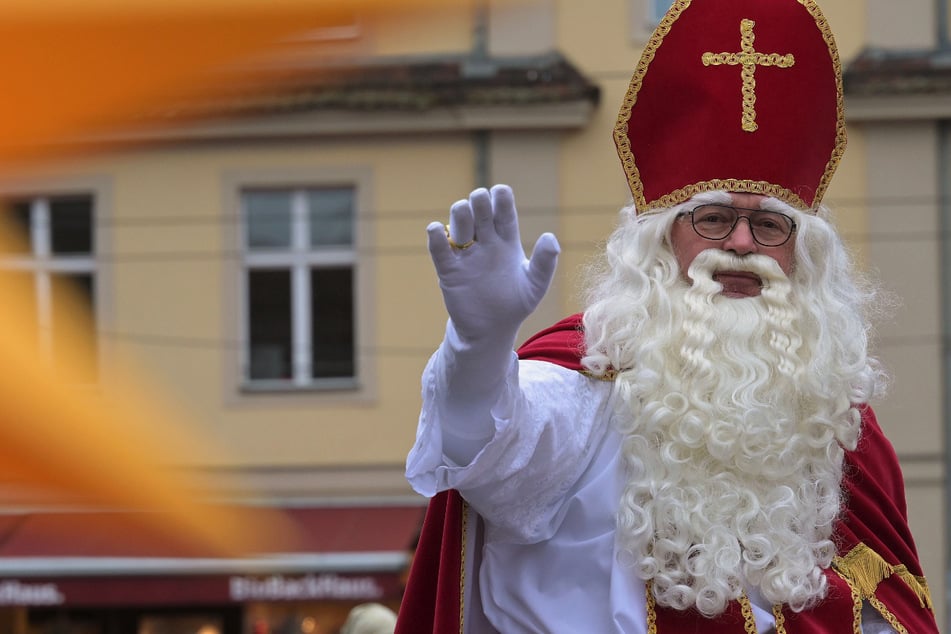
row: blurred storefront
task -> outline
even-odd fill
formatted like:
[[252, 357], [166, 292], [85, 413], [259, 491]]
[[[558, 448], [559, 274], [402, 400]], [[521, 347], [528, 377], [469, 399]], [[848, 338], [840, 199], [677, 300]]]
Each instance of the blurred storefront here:
[[105, 530], [107, 526], [118, 526], [116, 514], [67, 512], [6, 516], [0, 524], [0, 631], [12, 634], [336, 634], [353, 605], [374, 601], [398, 610], [403, 587], [402, 580], [424, 510], [417, 505], [282, 509], [305, 539], [284, 550], [279, 544], [269, 552], [231, 558], [207, 557], [191, 552], [183, 556], [162, 543], [148, 543], [150, 538]]

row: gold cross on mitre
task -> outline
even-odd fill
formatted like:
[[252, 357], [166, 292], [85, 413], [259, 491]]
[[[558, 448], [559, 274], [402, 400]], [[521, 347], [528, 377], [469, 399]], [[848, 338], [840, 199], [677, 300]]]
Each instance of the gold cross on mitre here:
[[755, 35], [753, 30], [755, 22], [749, 19], [743, 19], [740, 24], [741, 38], [741, 52], [703, 53], [702, 60], [704, 66], [719, 65], [741, 65], [743, 111], [742, 118], [742, 130], [749, 132], [755, 132], [758, 128], [755, 109], [756, 95], [755, 70], [757, 66], [777, 66], [781, 68], [788, 68], [794, 65], [795, 59], [792, 54], [783, 55], [776, 53], [768, 54], [757, 52], [754, 47]]

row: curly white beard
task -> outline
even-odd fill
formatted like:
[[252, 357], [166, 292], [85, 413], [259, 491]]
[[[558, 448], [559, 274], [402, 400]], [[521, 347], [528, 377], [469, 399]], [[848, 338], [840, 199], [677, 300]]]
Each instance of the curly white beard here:
[[[857, 407], [883, 391], [886, 377], [876, 360], [868, 356], [869, 315], [876, 311], [876, 289], [856, 273], [836, 232], [824, 219], [788, 210], [796, 219], [795, 270], [788, 279], [773, 259], [760, 256], [718, 264], [726, 252], [698, 254], [689, 273], [693, 285], [685, 282], [669, 245], [670, 228], [679, 211], [702, 202], [729, 202], [729, 194], [711, 191], [669, 211], [637, 217], [630, 211], [608, 242], [603, 262], [591, 271], [584, 327], [587, 352], [582, 363], [596, 375], [622, 368], [614, 384], [628, 480], [618, 510], [618, 538], [623, 560], [652, 587], [658, 604], [680, 609], [695, 608], [709, 617], [719, 614], [747, 588], [755, 588], [765, 600], [799, 610], [809, 608], [827, 592], [823, 572], [835, 554], [832, 531], [843, 501], [840, 489], [844, 449], [855, 449], [862, 424]], [[760, 297], [739, 299], [722, 296], [710, 273], [715, 269], [751, 269], [765, 281]]]
[[[824, 596], [827, 584], [822, 569], [829, 567], [836, 549], [830, 538], [840, 506], [843, 451], [838, 442], [842, 418], [849, 415], [848, 398], [829, 399], [800, 391], [810, 337], [801, 318], [800, 299], [774, 259], [758, 256], [737, 259], [721, 250], [699, 253], [689, 273], [694, 285], [670, 289], [670, 301], [675, 313], [682, 311], [682, 328], [674, 328], [663, 346], [668, 352], [665, 365], [658, 369], [660, 383], [646, 391], [636, 384], [637, 373], [620, 373], [623, 431], [626, 437], [624, 451], [630, 477], [619, 508], [620, 539], [641, 577], [652, 582], [656, 600], [662, 605], [680, 609], [695, 607], [705, 615], [717, 615], [749, 585], [757, 588], [766, 600], [802, 610]], [[766, 281], [762, 294], [757, 298], [734, 299], [719, 295], [722, 287], [711, 278], [713, 270], [750, 270]]]
[[[720, 250], [699, 253], [689, 273], [693, 286], [681, 282], [653, 290], [670, 306], [672, 329], [643, 335], [653, 337], [656, 352], [635, 370], [620, 373], [617, 379], [629, 481], [620, 504], [618, 519], [619, 538], [638, 575], [651, 582], [657, 603], [682, 610], [693, 606], [708, 617], [719, 614], [749, 586], [755, 587], [768, 602], [788, 604], [794, 611], [807, 608], [825, 595], [826, 581], [822, 570], [829, 566], [836, 549], [830, 538], [841, 505], [842, 443], [854, 448], [860, 426], [845, 390], [834, 396], [808, 389], [815, 382], [802, 380], [813, 351], [805, 342], [816, 341], [801, 308], [810, 298], [797, 292], [772, 258], [755, 256], [738, 259]], [[736, 299], [723, 296], [711, 273], [715, 270], [751, 270], [765, 281], [760, 297]]]

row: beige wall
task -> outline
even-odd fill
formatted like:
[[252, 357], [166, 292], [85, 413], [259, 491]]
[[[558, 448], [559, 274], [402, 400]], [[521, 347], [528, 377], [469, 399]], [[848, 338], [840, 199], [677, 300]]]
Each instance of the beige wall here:
[[555, 0], [522, 0], [515, 2], [508, 0], [497, 1], [487, 3], [491, 9], [488, 18], [488, 49], [490, 54], [503, 56], [512, 55], [534, 54], [555, 50], [555, 14], [553, 7]]
[[[855, 199], [854, 212], [863, 213], [865, 220], [855, 223], [852, 242], [859, 248], [868, 267], [900, 302], [877, 335], [877, 350], [893, 378], [889, 395], [875, 406], [883, 428], [895, 446], [905, 475], [909, 520], [930, 585], [939, 625], [944, 626], [947, 618], [946, 571], [948, 539], [946, 522], [944, 376], [943, 360], [942, 289], [939, 194], [942, 180], [950, 177], [938, 168], [939, 142], [935, 114], [924, 114], [895, 98], [879, 100], [854, 100], [849, 153], [859, 155], [849, 168], [849, 180], [855, 188], [842, 190], [844, 199]], [[935, 1], [923, 0], [896, 3], [885, 0], [866, 0], [864, 19], [847, 22], [867, 46], [896, 50], [931, 48], [936, 42]]]
[[[832, 30], [841, 59], [846, 63], [857, 55], [868, 43], [868, 16], [871, 10], [870, 0], [820, 0], [818, 3]], [[893, 5], [904, 4], [892, 2]]]
[[900, 303], [880, 329], [877, 348], [893, 379], [889, 395], [875, 407], [883, 428], [894, 444], [905, 473], [909, 507], [909, 518], [938, 610], [939, 622], [943, 622], [946, 538], [944, 507], [943, 391], [939, 209], [936, 196], [938, 144], [936, 124], [925, 122], [882, 122], [862, 124], [867, 154], [868, 241], [865, 246], [869, 264]]
[[471, 49], [473, 41], [473, 26], [471, 10], [462, 3], [451, 2], [441, 7], [433, 3], [422, 3], [418, 6], [408, 5], [400, 11], [384, 11], [381, 16], [361, 16], [361, 23], [364, 27], [370, 53], [379, 56], [400, 56], [427, 53], [465, 52]]
[[934, 0], [905, 0], [898, 2], [887, 0], [867, 0], [868, 10], [867, 32], [868, 42], [876, 46], [891, 49], [929, 49], [936, 45], [935, 11], [937, 4]]

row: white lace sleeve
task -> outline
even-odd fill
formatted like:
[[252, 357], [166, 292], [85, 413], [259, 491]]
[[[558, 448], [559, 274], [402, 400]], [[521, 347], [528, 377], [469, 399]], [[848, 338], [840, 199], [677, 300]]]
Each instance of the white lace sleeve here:
[[519, 361], [511, 365], [502, 394], [492, 408], [495, 432], [469, 464], [457, 465], [446, 459], [442, 450], [441, 426], [437, 416], [440, 394], [438, 377], [428, 367], [423, 376], [423, 403], [415, 444], [408, 457], [406, 477], [417, 492], [429, 497], [444, 489], [456, 489], [489, 522], [491, 529], [511, 540], [533, 542], [549, 537], [554, 529], [553, 522], [563, 499], [587, 466], [611, 419], [610, 404], [611, 384], [589, 379], [577, 372], [549, 363], [534, 361]]

